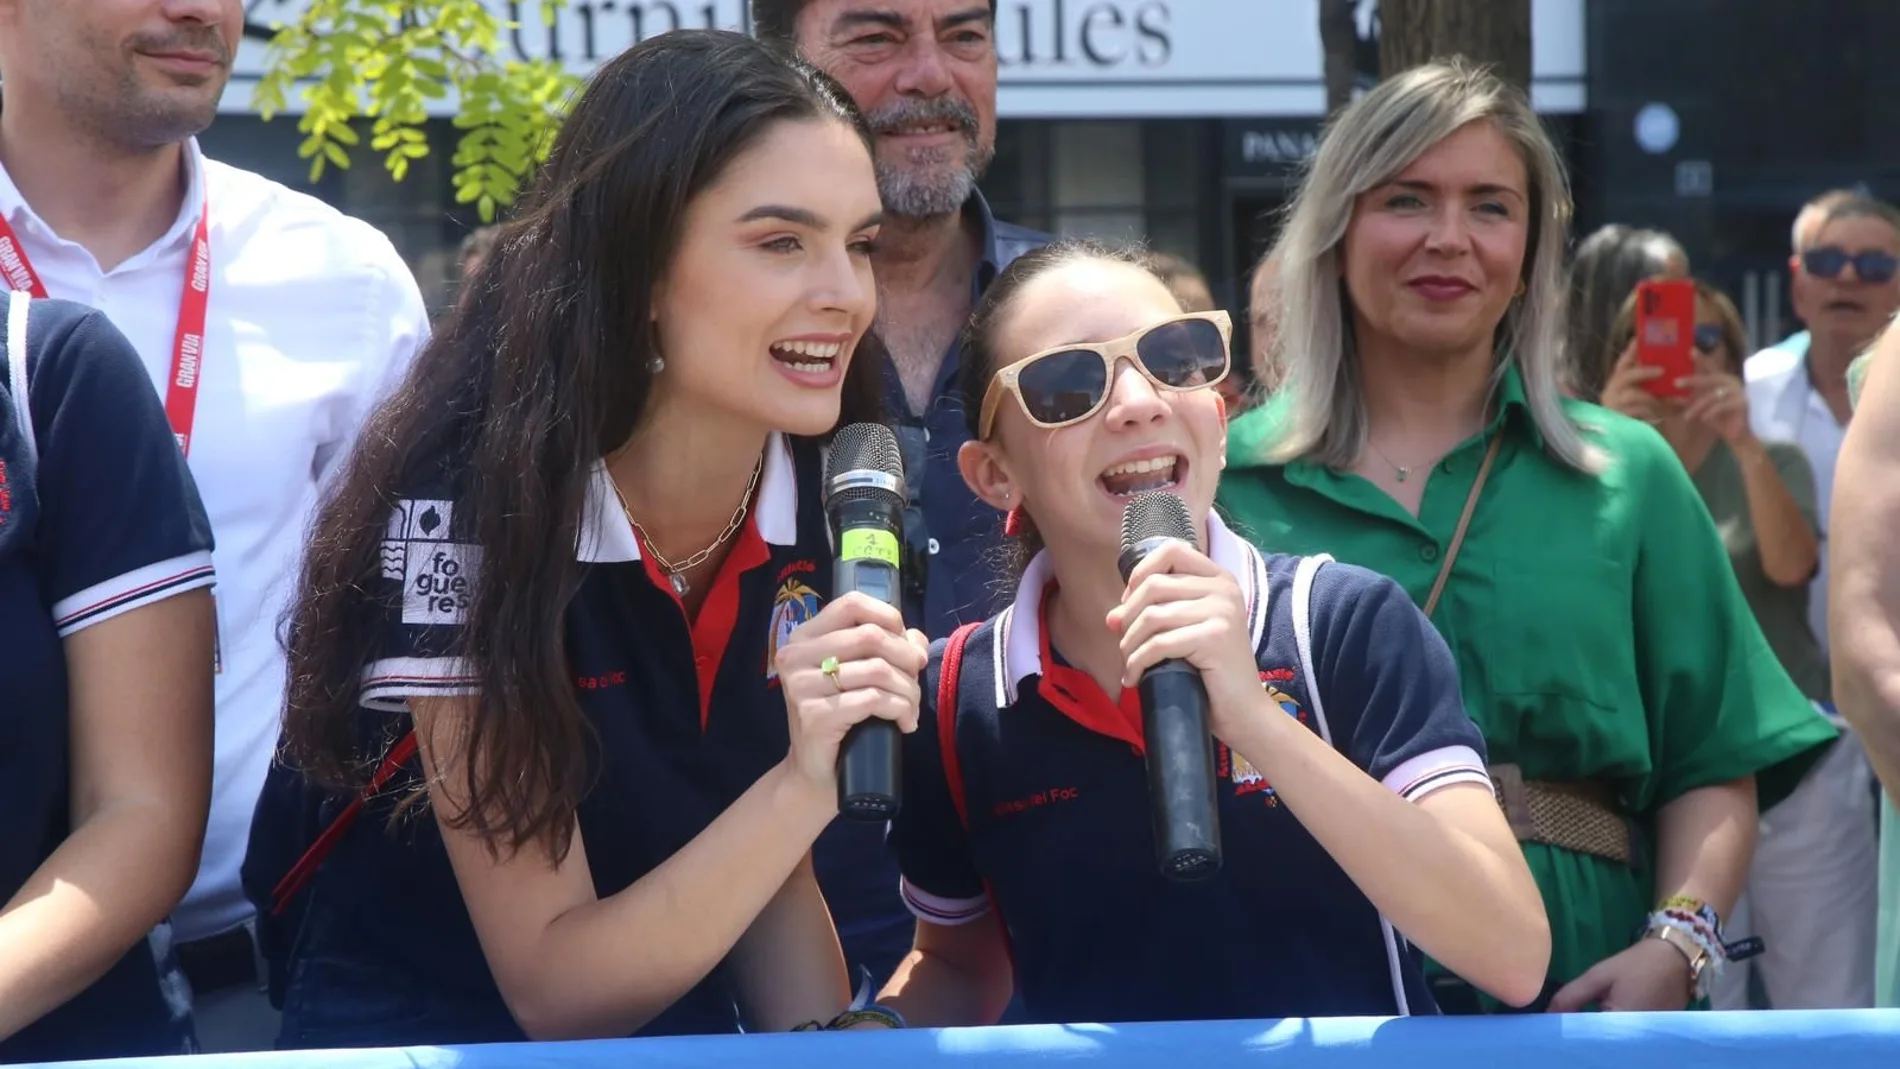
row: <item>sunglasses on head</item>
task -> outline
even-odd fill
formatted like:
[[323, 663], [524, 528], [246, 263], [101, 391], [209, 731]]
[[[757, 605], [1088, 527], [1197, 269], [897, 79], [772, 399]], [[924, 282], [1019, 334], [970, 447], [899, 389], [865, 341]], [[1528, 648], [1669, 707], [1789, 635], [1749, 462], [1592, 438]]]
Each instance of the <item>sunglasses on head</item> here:
[[1695, 326], [1693, 343], [1696, 350], [1705, 355], [1711, 354], [1725, 343], [1724, 328], [1718, 323], [1702, 323]]
[[1852, 264], [1859, 280], [1871, 283], [1884, 283], [1893, 279], [1900, 266], [1900, 259], [1882, 250], [1866, 250], [1851, 254], [1839, 246], [1822, 246], [1803, 251], [1802, 264], [1805, 271], [1813, 276], [1830, 279], [1838, 277], [1848, 264]]
[[1013, 394], [1030, 422], [1046, 430], [1064, 427], [1089, 418], [1103, 406], [1110, 392], [1115, 365], [1124, 357], [1156, 387], [1182, 393], [1221, 383], [1230, 369], [1231, 320], [1225, 311], [1208, 311], [1175, 316], [1125, 337], [1098, 343], [1076, 343], [1045, 350], [996, 371], [986, 391], [979, 419], [979, 439], [988, 439], [1003, 394]]

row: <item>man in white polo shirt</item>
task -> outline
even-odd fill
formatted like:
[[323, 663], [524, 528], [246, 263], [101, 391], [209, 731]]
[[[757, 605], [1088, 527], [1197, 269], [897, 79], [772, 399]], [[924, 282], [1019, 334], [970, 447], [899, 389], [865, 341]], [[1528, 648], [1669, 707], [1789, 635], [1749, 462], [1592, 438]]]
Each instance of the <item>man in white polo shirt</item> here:
[[[1874, 999], [1874, 947], [1877, 909], [1876, 814], [1868, 756], [1855, 724], [1843, 721], [1825, 706], [1843, 734], [1789, 796], [1762, 816], [1745, 895], [1729, 918], [1733, 936], [1756, 935], [1767, 941], [1764, 955], [1724, 973], [1712, 1001], [1717, 1009], [1750, 1009], [1749, 976], [1757, 977], [1770, 1009], [1867, 1008]], [[1821, 542], [1818, 572], [1810, 585], [1810, 625], [1825, 651], [1829, 643], [1827, 600], [1835, 466], [1851, 411], [1847, 367], [1878, 335], [1900, 306], [1900, 213], [1877, 199], [1849, 191], [1833, 191], [1809, 201], [1795, 221], [1791, 284], [1795, 308], [1807, 327], [1806, 339], [1790, 338], [1749, 358], [1745, 367], [1749, 420], [1758, 438], [1799, 444], [1813, 468]]]
[[1805, 345], [1791, 338], [1753, 356], [1745, 364], [1750, 419], [1756, 434], [1764, 440], [1790, 441], [1802, 447], [1813, 466], [1822, 539], [1820, 568], [1810, 587], [1810, 624], [1818, 640], [1827, 648], [1827, 541], [1835, 461], [1850, 414], [1846, 375], [1849, 364], [1870, 346], [1900, 307], [1900, 216], [1890, 205], [1864, 194], [1835, 191], [1814, 199], [1798, 216], [1794, 232], [1795, 246], [1790, 262], [1792, 301], [1807, 328]]
[[277, 632], [320, 481], [341, 456], [380, 389], [404, 366], [427, 332], [426, 311], [413, 276], [383, 234], [309, 197], [201, 156], [194, 136], [212, 122], [240, 36], [242, 0], [0, 0], [0, 282], [99, 307], [133, 341], [149, 371], [200, 490], [214, 530], [220, 653], [216, 686], [216, 756], [213, 805], [198, 879], [172, 920], [179, 959], [194, 989], [201, 1043], [210, 1050], [268, 1046], [274, 1033], [246, 927], [253, 912], [238, 883], [251, 816], [277, 734], [285, 672]]

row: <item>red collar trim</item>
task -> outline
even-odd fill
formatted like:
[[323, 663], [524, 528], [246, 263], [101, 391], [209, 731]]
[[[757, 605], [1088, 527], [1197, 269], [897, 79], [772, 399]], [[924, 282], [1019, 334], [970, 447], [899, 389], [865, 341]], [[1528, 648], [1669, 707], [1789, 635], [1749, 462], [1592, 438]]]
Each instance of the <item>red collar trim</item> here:
[[1126, 742], [1139, 754], [1146, 754], [1138, 689], [1125, 688], [1112, 700], [1091, 675], [1079, 669], [1060, 663], [1053, 654], [1047, 608], [1058, 586], [1052, 581], [1045, 589], [1038, 609], [1041, 673], [1037, 686], [1038, 694], [1054, 708], [1079, 725], [1098, 734]]

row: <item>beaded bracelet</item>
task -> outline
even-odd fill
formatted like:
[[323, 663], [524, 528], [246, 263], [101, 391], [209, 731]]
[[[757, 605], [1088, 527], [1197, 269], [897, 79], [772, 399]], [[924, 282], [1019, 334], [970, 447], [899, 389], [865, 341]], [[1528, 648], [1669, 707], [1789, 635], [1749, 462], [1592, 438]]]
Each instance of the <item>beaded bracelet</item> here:
[[851, 1008], [842, 1012], [825, 1024], [812, 1020], [794, 1026], [790, 1031], [799, 1032], [844, 1030], [861, 1023], [880, 1023], [891, 1029], [904, 1029], [907, 1025], [900, 1013], [890, 1008], [875, 1004], [858, 1008]]
[[838, 1015], [831, 1023], [826, 1026], [827, 1030], [843, 1030], [857, 1024], [869, 1022], [880, 1023], [891, 1029], [902, 1029], [906, 1027], [906, 1023], [901, 1015], [894, 1010], [878, 1004], [873, 1004], [857, 1009], [849, 1009]]
[[1660, 911], [1650, 914], [1645, 933], [1652, 932], [1662, 929], [1672, 929], [1685, 935], [1706, 956], [1707, 968], [1718, 973], [1727, 960], [1720, 941], [1709, 936], [1701, 924], [1687, 922], [1668, 913]]
[[851, 1003], [828, 1023], [821, 1024], [813, 1019], [793, 1027], [794, 1032], [843, 1030], [856, 1024], [870, 1022], [881, 1023], [892, 1029], [904, 1029], [908, 1026], [901, 1014], [890, 1008], [871, 1002], [873, 991], [871, 974], [867, 968], [861, 966], [858, 984]]
[[1665, 900], [1649, 918], [1648, 927], [1653, 928], [1661, 924], [1680, 929], [1708, 954], [1712, 966], [1719, 969], [1729, 958], [1721, 933], [1721, 919], [1712, 906], [1700, 899], [1685, 895], [1675, 895]]
[[1719, 915], [1704, 902], [1689, 896], [1678, 895], [1666, 900], [1660, 908], [1664, 913], [1682, 914], [1682, 919], [1703, 925], [1708, 940], [1721, 948], [1721, 953], [1715, 957], [1727, 962], [1740, 962], [1757, 956], [1764, 952], [1765, 943], [1759, 936], [1752, 936], [1729, 942], [1725, 939]]

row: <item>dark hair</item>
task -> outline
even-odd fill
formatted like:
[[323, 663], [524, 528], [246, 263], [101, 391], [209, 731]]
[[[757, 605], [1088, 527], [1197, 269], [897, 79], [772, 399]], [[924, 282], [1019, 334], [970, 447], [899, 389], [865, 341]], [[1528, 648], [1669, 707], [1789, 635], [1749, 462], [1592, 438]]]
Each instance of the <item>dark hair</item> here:
[[[1155, 259], [1148, 251], [1136, 246], [1118, 246], [1081, 238], [1064, 238], [1019, 256], [997, 276], [978, 301], [962, 333], [959, 351], [958, 385], [970, 437], [978, 436], [982, 402], [995, 372], [1006, 363], [1002, 354], [997, 353], [998, 334], [1022, 291], [1036, 278], [1065, 266], [1084, 261], [1102, 261], [1125, 264], [1148, 272], [1166, 284], [1156, 267]], [[1017, 576], [1043, 544], [1031, 523], [1011, 544], [1006, 567], [1008, 576]], [[1030, 354], [1011, 354], [1014, 360]]]
[[1609, 341], [1616, 315], [1639, 281], [1666, 272], [1671, 255], [1685, 255], [1674, 238], [1663, 232], [1611, 224], [1594, 231], [1578, 246], [1570, 270], [1570, 287], [1565, 358], [1568, 383], [1580, 398], [1596, 401], [1606, 380], [1598, 358]]
[[[689, 205], [738, 157], [781, 121], [844, 122], [871, 146], [862, 117], [837, 83], [782, 51], [733, 32], [668, 32], [637, 45], [600, 68], [578, 99], [528, 197], [472, 283], [476, 292], [449, 315], [396, 392], [372, 416], [315, 525], [289, 625], [285, 756], [316, 783], [338, 790], [360, 790], [377, 755], [360, 753], [359, 675], [376, 650], [385, 607], [374, 595], [384, 522], [399, 494], [447, 474], [460, 528], [466, 518], [484, 562], [459, 649], [477, 680], [479, 711], [465, 728], [467, 812], [450, 815], [452, 826], [471, 828], [499, 852], [539, 841], [564, 857], [578, 802], [591, 785], [593, 733], [579, 706], [565, 654], [563, 618], [583, 574], [574, 552], [592, 471], [599, 459], [630, 440], [652, 392], [652, 294], [677, 253]], [[882, 349], [867, 335], [846, 376], [841, 424], [876, 417], [883, 373]]]
[[[797, 18], [813, 0], [750, 0], [751, 20], [754, 32], [759, 39], [785, 43], [795, 43]], [[997, 12], [997, 0], [989, 0], [990, 13], [993, 21]]]

